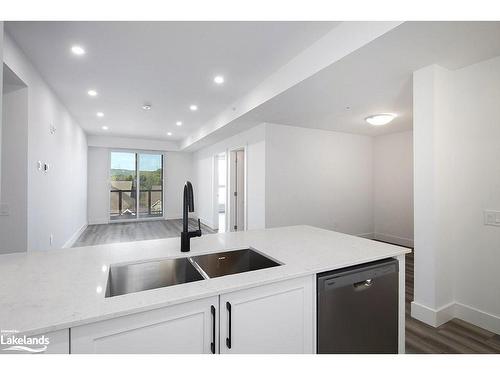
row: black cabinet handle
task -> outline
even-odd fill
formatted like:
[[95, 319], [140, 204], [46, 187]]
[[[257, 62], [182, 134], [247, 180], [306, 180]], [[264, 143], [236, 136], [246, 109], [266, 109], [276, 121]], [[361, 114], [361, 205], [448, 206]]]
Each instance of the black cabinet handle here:
[[211, 308], [212, 320], [212, 341], [210, 347], [211, 345], [211, 353], [214, 354], [215, 354], [216, 327], [216, 311], [214, 306], [212, 304]]
[[227, 348], [231, 349], [231, 304], [228, 302], [226, 302], [226, 308], [228, 312], [228, 320], [229, 324], [228, 329], [228, 336], [226, 339], [226, 344]]

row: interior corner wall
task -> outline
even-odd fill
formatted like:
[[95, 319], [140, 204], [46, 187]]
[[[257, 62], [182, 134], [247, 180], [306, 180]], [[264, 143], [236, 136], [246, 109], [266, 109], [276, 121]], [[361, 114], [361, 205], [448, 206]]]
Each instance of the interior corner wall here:
[[415, 161], [414, 184], [415, 200], [415, 300], [412, 304], [412, 316], [436, 326], [452, 318], [457, 317], [500, 334], [500, 280], [497, 276], [500, 262], [500, 226], [484, 226], [484, 210], [500, 210], [500, 128], [497, 123], [500, 116], [500, 56], [454, 71], [449, 71], [437, 66], [426, 67], [414, 73], [414, 139]]
[[374, 238], [380, 240], [413, 248], [413, 130], [382, 135], [373, 138], [373, 166], [374, 190]]
[[266, 227], [273, 227], [305, 224], [346, 233], [371, 237], [373, 232], [373, 142], [371, 137], [338, 132], [266, 123]]
[[[87, 146], [86, 135], [78, 124], [71, 116], [23, 53], [8, 34], [4, 34], [4, 42], [3, 55], [5, 64], [27, 85], [28, 97], [28, 169], [19, 173], [28, 173], [28, 230], [27, 237], [28, 251], [62, 247], [69, 241], [86, 225], [87, 217]], [[50, 170], [46, 173], [38, 170], [37, 161], [48, 163]], [[52, 244], [49, 242], [52, 234]], [[50, 130], [55, 127], [55, 132]]]
[[193, 180], [195, 192], [195, 208], [197, 216], [207, 225], [213, 228], [218, 226], [213, 221], [215, 209], [214, 205], [213, 180], [214, 156], [231, 149], [246, 146], [247, 170], [247, 229], [262, 229], [266, 227], [265, 216], [266, 202], [265, 191], [266, 145], [265, 147], [266, 128], [265, 124], [260, 124], [248, 130], [228, 138], [213, 145], [200, 149], [193, 154]]

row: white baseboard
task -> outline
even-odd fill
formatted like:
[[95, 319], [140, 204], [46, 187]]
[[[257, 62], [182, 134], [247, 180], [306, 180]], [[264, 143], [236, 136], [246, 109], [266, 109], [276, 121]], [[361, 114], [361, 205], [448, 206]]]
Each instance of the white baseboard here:
[[83, 232], [84, 232], [88, 225], [86, 222], [82, 227], [75, 232], [62, 247], [63, 248], [71, 248]]
[[356, 236], [369, 239], [373, 239], [374, 237], [374, 233], [362, 233], [360, 234], [356, 234]]
[[496, 334], [500, 335], [500, 317], [463, 304], [457, 302], [455, 305], [455, 317], [462, 320], [466, 321], [477, 326], [495, 333]]
[[169, 215], [171, 216], [167, 216], [163, 219], [168, 220], [177, 220], [182, 219], [182, 215]]
[[437, 310], [428, 307], [413, 301], [411, 304], [411, 316], [421, 321], [434, 327], [437, 327], [445, 323], [454, 318], [460, 319], [492, 332], [496, 334], [500, 334], [500, 317], [457, 302], [450, 303]]
[[441, 325], [454, 318], [454, 302], [450, 303], [436, 310], [424, 305], [418, 303], [412, 300], [411, 305], [411, 316], [425, 323], [434, 327], [437, 327]]
[[406, 247], [410, 247], [412, 248], [414, 247], [414, 243], [413, 239], [404, 238], [387, 234], [374, 232], [376, 233], [373, 234], [373, 239], [382, 241]]
[[109, 222], [109, 218], [103, 218], [99, 219], [94, 219], [88, 220], [88, 225], [95, 225], [108, 224]]

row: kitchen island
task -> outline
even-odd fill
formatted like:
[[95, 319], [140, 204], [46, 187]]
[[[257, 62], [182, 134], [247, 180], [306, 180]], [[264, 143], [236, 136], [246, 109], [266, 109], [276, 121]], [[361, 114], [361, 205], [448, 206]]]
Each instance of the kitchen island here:
[[[103, 352], [119, 352], [176, 353], [180, 352], [217, 353], [267, 352], [316, 353], [316, 274], [387, 258], [396, 258], [399, 263], [399, 352], [404, 353], [404, 256], [410, 249], [309, 226], [293, 226], [272, 229], [210, 234], [191, 240], [191, 252], [182, 254], [179, 249], [179, 238], [142, 241], [0, 256], [0, 271], [2, 278], [0, 289], [0, 330], [17, 330], [21, 334], [34, 336], [44, 334], [52, 340], [47, 352], [76, 353]], [[110, 297], [105, 297], [110, 266], [161, 259], [188, 257], [242, 248], [253, 248], [279, 262], [279, 266]], [[273, 336], [265, 337], [266, 332], [273, 332]]]

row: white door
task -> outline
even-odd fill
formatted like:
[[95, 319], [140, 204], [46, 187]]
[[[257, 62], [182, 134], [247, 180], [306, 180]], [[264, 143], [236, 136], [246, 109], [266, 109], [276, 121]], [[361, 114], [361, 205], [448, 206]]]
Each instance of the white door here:
[[230, 208], [231, 215], [230, 231], [240, 231], [245, 230], [245, 155], [245, 151], [242, 149], [240, 150], [231, 151], [230, 156]]
[[124, 353], [135, 354], [184, 354], [218, 353], [218, 297], [211, 297], [168, 307], [122, 317], [77, 327], [71, 329], [71, 353], [120, 354]]
[[226, 294], [220, 296], [220, 352], [240, 354], [249, 353], [263, 354], [274, 353], [313, 353], [314, 349], [313, 288], [313, 277], [308, 276]]

